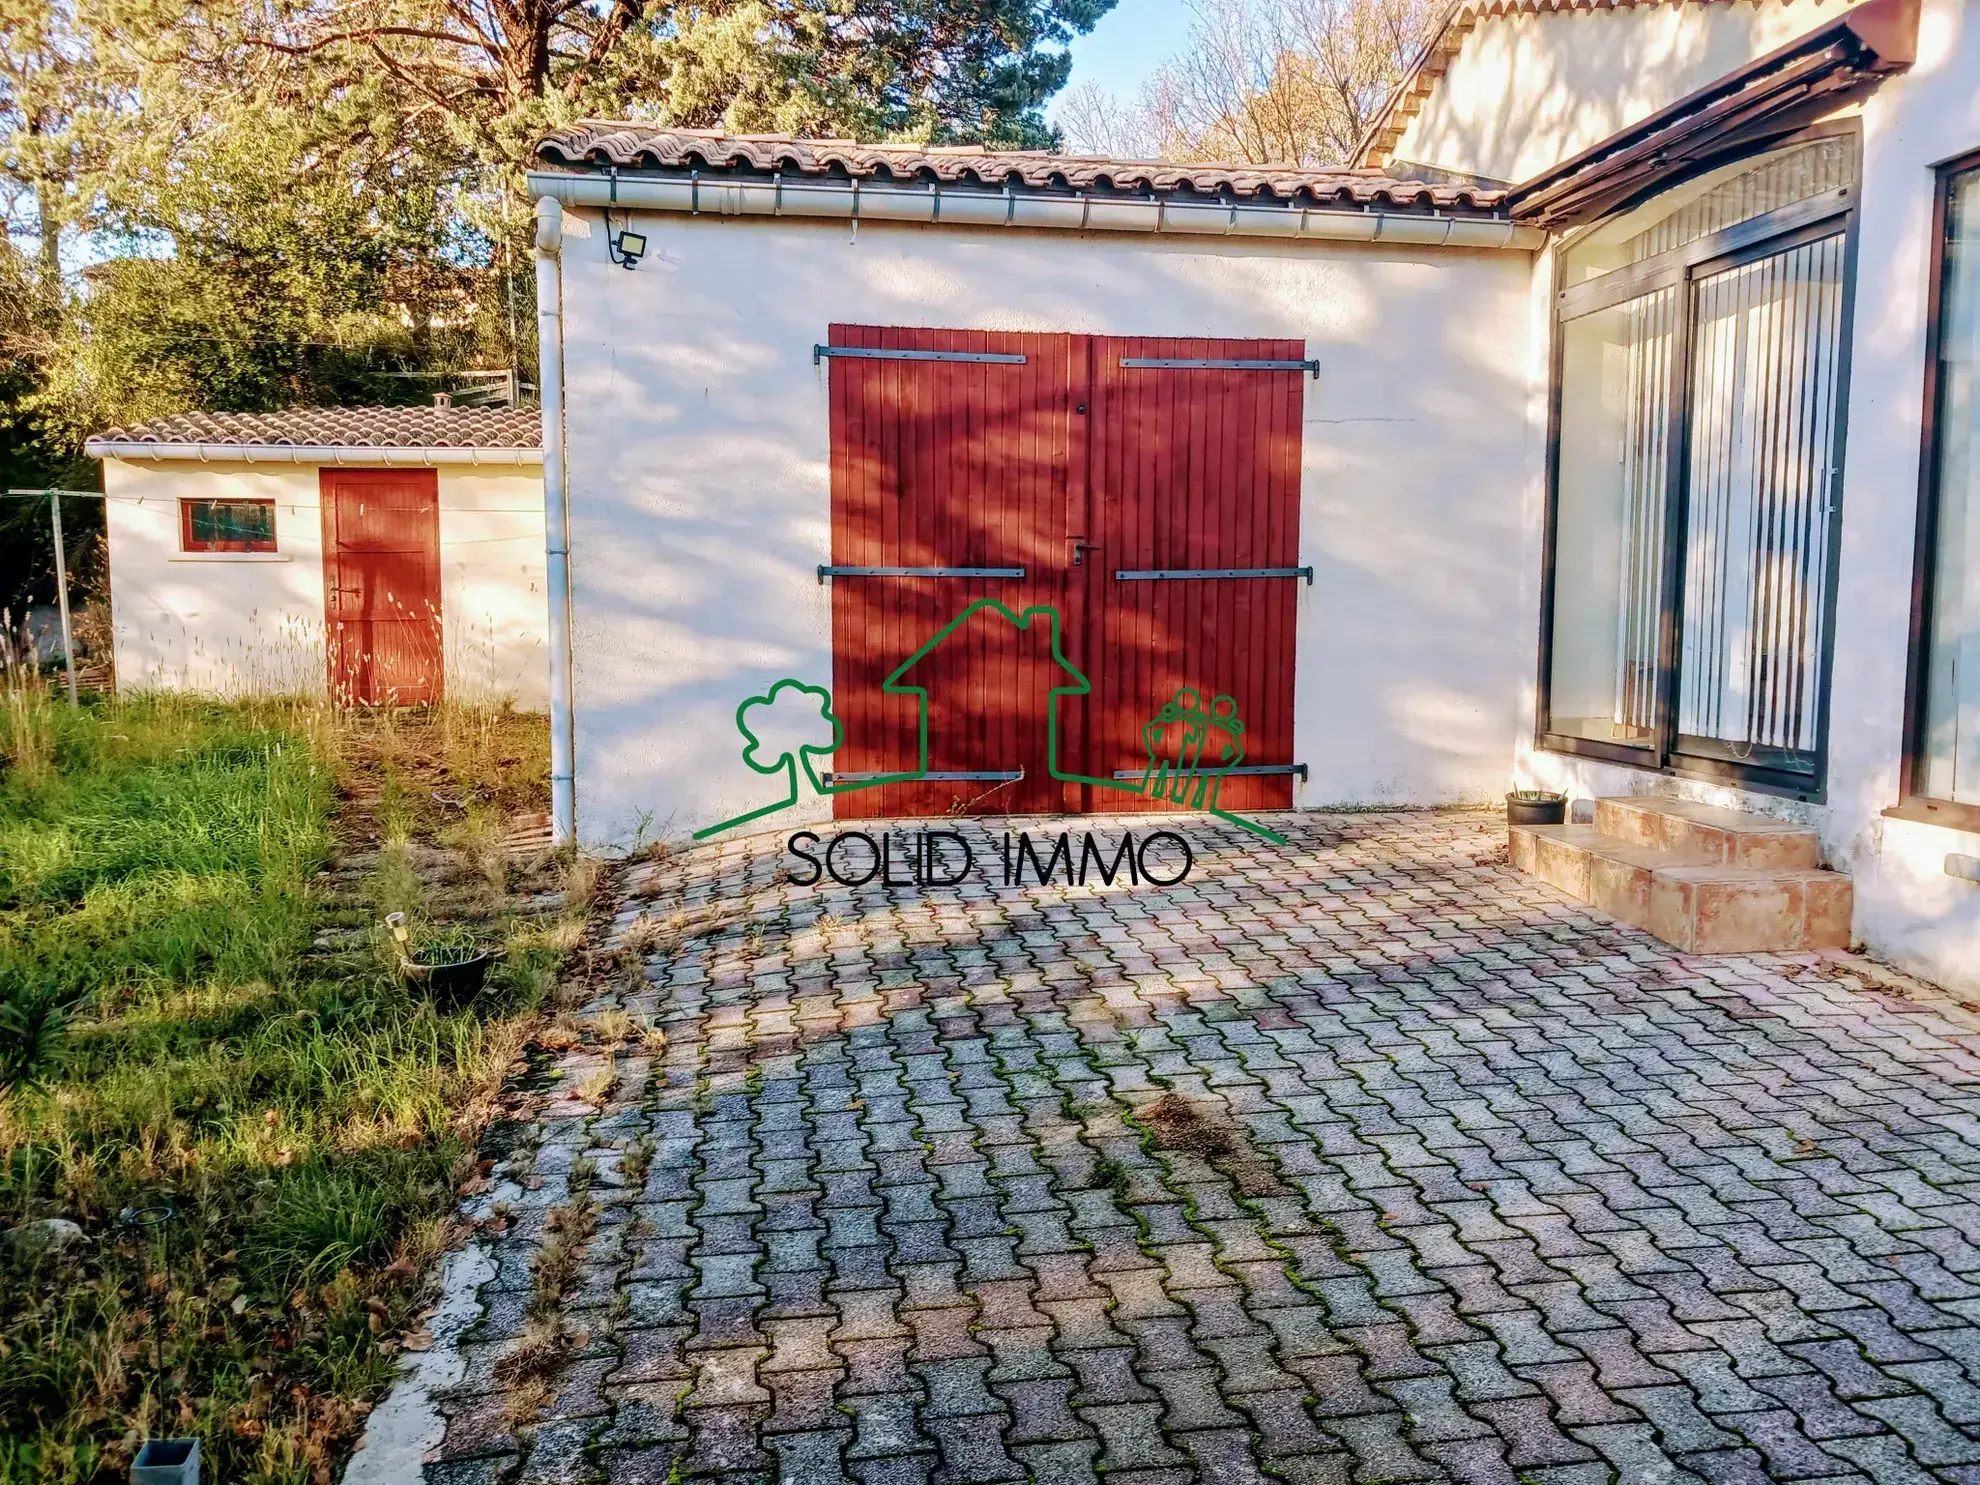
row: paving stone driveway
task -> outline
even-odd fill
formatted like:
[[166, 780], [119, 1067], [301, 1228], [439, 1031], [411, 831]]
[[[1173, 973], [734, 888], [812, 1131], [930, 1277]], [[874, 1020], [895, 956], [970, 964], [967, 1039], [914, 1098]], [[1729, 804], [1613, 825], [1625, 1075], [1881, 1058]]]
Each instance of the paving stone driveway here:
[[[806, 1481], [1376, 1481], [1980, 1481], [1980, 1020], [1936, 998], [1903, 998], [1815, 955], [1687, 958], [1511, 872], [1496, 815], [1461, 812], [1282, 816], [1283, 849], [1198, 820], [1195, 873], [1176, 887], [803, 889], [783, 884], [782, 835], [703, 849], [639, 873], [617, 934], [647, 946], [647, 991], [625, 1005], [666, 1029], [665, 1052], [621, 1058], [610, 1098], [551, 1102], [540, 1135], [473, 1210], [516, 1215], [472, 1254], [486, 1280], [425, 1360], [445, 1427], [424, 1468], [433, 1484], [722, 1476]], [[532, 1264], [546, 1245], [570, 1268], [558, 1343], [531, 1326]], [[582, 1090], [598, 1059], [576, 1054], [565, 1082]]]

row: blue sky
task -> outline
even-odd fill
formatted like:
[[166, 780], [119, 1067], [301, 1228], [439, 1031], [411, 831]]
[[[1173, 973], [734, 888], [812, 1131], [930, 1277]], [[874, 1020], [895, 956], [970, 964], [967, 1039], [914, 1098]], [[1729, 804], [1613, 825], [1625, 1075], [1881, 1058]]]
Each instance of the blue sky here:
[[1116, 94], [1132, 99], [1141, 84], [1156, 68], [1182, 50], [1186, 41], [1190, 16], [1182, 0], [1119, 0], [1114, 9], [1102, 18], [1092, 33], [1071, 43], [1073, 62], [1068, 88], [1091, 81]]

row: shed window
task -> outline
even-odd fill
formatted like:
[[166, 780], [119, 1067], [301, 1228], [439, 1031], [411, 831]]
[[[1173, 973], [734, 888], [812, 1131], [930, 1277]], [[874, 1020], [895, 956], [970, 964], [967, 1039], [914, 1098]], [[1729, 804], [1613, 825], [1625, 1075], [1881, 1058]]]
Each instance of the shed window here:
[[180, 504], [182, 523], [182, 549], [188, 552], [272, 552], [276, 550], [275, 505], [272, 500], [182, 500]]
[[1942, 183], [1936, 323], [1930, 368], [1932, 393], [1927, 455], [1928, 495], [1921, 556], [1924, 600], [1914, 661], [1919, 707], [1916, 717], [1912, 793], [1959, 806], [1980, 807], [1980, 163], [1969, 161], [1964, 169], [1945, 172]]
[[1557, 312], [1547, 663], [1541, 677], [1543, 746], [1812, 796], [1821, 788], [1840, 457], [1844, 327], [1855, 170], [1855, 138], [1831, 135], [1718, 168], [1587, 230], [1563, 251]]

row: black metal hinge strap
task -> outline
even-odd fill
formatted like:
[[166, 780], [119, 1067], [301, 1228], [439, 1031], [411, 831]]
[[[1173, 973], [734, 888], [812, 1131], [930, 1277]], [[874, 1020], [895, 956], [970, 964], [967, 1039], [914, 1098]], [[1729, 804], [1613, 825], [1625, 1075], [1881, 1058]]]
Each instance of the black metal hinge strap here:
[[813, 365], [826, 358], [890, 360], [994, 364], [1026, 364], [1028, 358], [1023, 354], [843, 347], [813, 345]]
[[[1295, 775], [1302, 783], [1308, 778], [1308, 765], [1297, 763], [1282, 765], [1241, 765], [1227, 768], [1168, 769], [1168, 774], [1192, 777]], [[1140, 779], [1149, 771], [1144, 769], [1115, 770], [1112, 776], [1117, 780]]]
[[1024, 567], [999, 568], [981, 567], [915, 567], [837, 566], [820, 565], [816, 570], [820, 584], [830, 578], [853, 577], [956, 578], [998, 578], [1021, 579], [1027, 574]]
[[[1021, 771], [948, 771], [923, 773], [910, 778], [897, 778], [902, 783], [981, 781], [1017, 781], [1025, 776]], [[885, 772], [828, 772], [821, 777], [828, 785], [834, 782], [870, 782], [876, 780], [896, 778], [896, 774]]]
[[1122, 357], [1118, 364], [1125, 369], [1204, 369], [1282, 371], [1306, 372], [1317, 378], [1320, 367], [1319, 360], [1219, 359], [1162, 358], [1150, 357]]
[[1314, 580], [1314, 569], [1310, 566], [1296, 567], [1271, 567], [1228, 569], [1188, 569], [1116, 570], [1116, 580], [1135, 581], [1235, 578], [1303, 578], [1310, 586]]

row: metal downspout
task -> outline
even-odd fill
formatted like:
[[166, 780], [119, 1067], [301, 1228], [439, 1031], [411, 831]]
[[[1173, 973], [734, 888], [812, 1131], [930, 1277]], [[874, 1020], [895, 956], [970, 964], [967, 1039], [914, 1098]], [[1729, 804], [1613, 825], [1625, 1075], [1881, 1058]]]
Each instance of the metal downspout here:
[[543, 430], [543, 477], [546, 520], [546, 579], [548, 591], [551, 817], [554, 840], [559, 844], [575, 842], [573, 663], [569, 563], [569, 514], [565, 460], [564, 357], [561, 308], [561, 204], [547, 195], [536, 202], [535, 266], [538, 311], [539, 383]]

